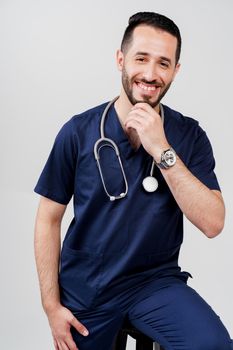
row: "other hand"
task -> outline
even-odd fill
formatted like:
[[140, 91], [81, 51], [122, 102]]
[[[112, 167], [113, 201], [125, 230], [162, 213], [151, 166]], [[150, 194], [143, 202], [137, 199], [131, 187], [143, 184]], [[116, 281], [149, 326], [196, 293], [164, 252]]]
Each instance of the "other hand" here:
[[78, 349], [73, 339], [72, 335], [70, 331], [72, 325], [78, 332], [84, 336], [88, 336], [88, 331], [83, 324], [79, 322], [69, 309], [66, 308], [61, 305], [59, 305], [47, 314], [50, 326], [52, 333], [54, 344], [56, 350], [78, 350]]

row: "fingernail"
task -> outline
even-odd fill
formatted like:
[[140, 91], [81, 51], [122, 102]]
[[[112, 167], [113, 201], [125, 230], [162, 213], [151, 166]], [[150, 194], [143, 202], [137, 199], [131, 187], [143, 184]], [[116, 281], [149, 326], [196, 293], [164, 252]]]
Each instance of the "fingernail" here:
[[89, 332], [86, 330], [84, 330], [83, 333], [84, 336], [88, 336]]

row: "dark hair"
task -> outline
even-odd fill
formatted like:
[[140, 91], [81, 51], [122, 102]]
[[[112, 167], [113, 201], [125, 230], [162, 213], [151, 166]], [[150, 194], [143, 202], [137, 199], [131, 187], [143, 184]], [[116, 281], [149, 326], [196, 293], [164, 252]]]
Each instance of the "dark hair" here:
[[152, 27], [158, 29], [165, 31], [177, 38], [176, 59], [176, 63], [179, 61], [181, 49], [181, 37], [179, 29], [175, 23], [172, 20], [165, 16], [157, 13], [151, 12], [139, 12], [129, 17], [128, 25], [124, 33], [123, 38], [121, 44], [121, 50], [123, 51], [127, 50], [128, 46], [132, 41], [133, 32], [136, 27], [140, 25], [147, 25]]

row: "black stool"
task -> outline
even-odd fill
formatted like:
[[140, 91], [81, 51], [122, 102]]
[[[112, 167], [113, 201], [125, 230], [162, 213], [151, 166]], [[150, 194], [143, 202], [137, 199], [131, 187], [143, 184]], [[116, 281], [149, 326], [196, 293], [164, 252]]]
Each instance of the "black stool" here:
[[153, 340], [138, 330], [134, 327], [128, 324], [121, 329], [120, 330], [117, 335], [115, 341], [114, 345], [113, 350], [126, 350], [127, 340], [128, 335], [129, 335], [136, 340], [136, 350], [166, 350], [157, 343], [152, 342], [154, 341]]

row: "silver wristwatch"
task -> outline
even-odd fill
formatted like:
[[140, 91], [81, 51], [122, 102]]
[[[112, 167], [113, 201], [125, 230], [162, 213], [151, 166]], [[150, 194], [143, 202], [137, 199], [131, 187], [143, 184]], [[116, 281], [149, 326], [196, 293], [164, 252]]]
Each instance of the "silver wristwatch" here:
[[161, 157], [160, 163], [157, 163], [156, 161], [156, 165], [162, 169], [167, 169], [173, 166], [176, 162], [176, 153], [174, 149], [172, 148], [170, 148], [162, 152]]

